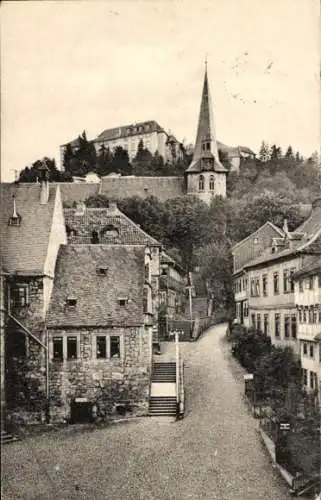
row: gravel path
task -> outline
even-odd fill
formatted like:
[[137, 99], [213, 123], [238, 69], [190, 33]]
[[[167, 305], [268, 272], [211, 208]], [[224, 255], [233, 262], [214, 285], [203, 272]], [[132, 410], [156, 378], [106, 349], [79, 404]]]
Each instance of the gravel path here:
[[3, 499], [104, 499], [119, 500], [126, 498], [133, 500], [207, 499], [232, 500], [284, 500], [290, 498], [285, 485], [271, 465], [267, 454], [256, 431], [257, 423], [249, 414], [242, 399], [243, 385], [241, 368], [230, 358], [227, 347], [221, 339], [225, 330], [225, 326], [217, 326], [208, 331], [197, 343], [186, 343], [181, 345], [185, 361], [185, 382], [187, 397], [187, 409], [184, 420], [177, 422], [167, 420], [147, 418], [102, 429], [71, 434], [62, 432], [52, 433], [18, 442], [5, 447], [3, 457]]

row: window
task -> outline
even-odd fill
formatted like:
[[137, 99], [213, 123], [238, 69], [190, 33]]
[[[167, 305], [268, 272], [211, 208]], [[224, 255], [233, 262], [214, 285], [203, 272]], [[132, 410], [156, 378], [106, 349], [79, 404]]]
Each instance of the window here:
[[11, 226], [20, 226], [21, 224], [21, 216], [17, 214], [10, 217], [9, 220], [8, 225]]
[[279, 294], [279, 273], [277, 272], [276, 271], [273, 275], [273, 285], [274, 293], [275, 295]]
[[148, 263], [146, 264], [145, 265], [145, 280], [149, 281], [149, 263]]
[[148, 306], [148, 289], [146, 288], [144, 288], [143, 305], [143, 309], [144, 313], [149, 313]]
[[310, 371], [310, 388], [313, 389], [314, 389], [315, 373], [312, 371]]
[[59, 361], [63, 361], [63, 338], [61, 337], [53, 337], [53, 359]]
[[312, 359], [314, 356], [314, 347], [313, 343], [310, 343], [309, 346], [309, 355]]
[[96, 339], [96, 358], [99, 359], [106, 359], [107, 357], [107, 349], [106, 336], [97, 336]]
[[248, 302], [246, 302], [248, 301], [244, 302], [243, 307], [243, 311], [244, 317], [248, 317]]
[[204, 182], [204, 177], [205, 176], [201, 175], [199, 177], [199, 191], [203, 191], [204, 190], [205, 180]]
[[303, 355], [307, 355], [308, 351], [308, 346], [306, 342], [303, 342]]
[[77, 299], [73, 297], [68, 297], [66, 301], [67, 306], [71, 307], [75, 307], [77, 304]]
[[97, 231], [95, 230], [93, 230], [91, 234], [91, 244], [98, 244], [99, 242], [99, 236]]
[[259, 297], [260, 295], [260, 279], [258, 278], [256, 278], [255, 283], [255, 291], [256, 297]]
[[289, 315], [285, 315], [284, 320], [284, 335], [286, 339], [290, 338], [290, 328], [291, 326], [290, 321], [290, 317]]
[[299, 323], [302, 323], [303, 316], [302, 311], [302, 309], [299, 309]]
[[295, 286], [294, 282], [293, 275], [294, 274], [296, 270], [295, 268], [291, 268], [290, 273], [290, 279], [289, 277], [290, 283], [290, 292], [293, 293], [294, 291], [294, 284]]
[[297, 337], [297, 318], [296, 314], [292, 314], [291, 317], [291, 335], [293, 339], [296, 339]]
[[261, 315], [259, 314], [257, 314], [257, 323], [256, 327], [258, 332], [262, 331], [261, 330]]
[[275, 336], [276, 338], [280, 338], [280, 315], [281, 314], [277, 313], [275, 315]]
[[267, 336], [268, 334], [269, 322], [269, 316], [268, 314], [264, 314], [263, 326], [263, 330], [264, 334], [265, 335]]
[[307, 323], [307, 310], [305, 307], [303, 310], [303, 323]]
[[263, 275], [262, 280], [262, 290], [263, 296], [267, 296], [267, 275], [265, 275], [267, 274]]
[[100, 267], [96, 269], [97, 275], [102, 276], [103, 276], [107, 275], [108, 269], [108, 267]]
[[288, 270], [284, 270], [283, 275], [283, 281], [284, 293], [289, 293], [291, 290], [291, 282], [290, 271]]
[[27, 283], [23, 284], [15, 284], [12, 290], [12, 293], [13, 307], [24, 307], [29, 305], [29, 287]]
[[126, 306], [127, 302], [128, 302], [128, 298], [126, 297], [118, 297], [118, 302], [119, 306], [123, 307]]
[[318, 287], [321, 288], [321, 274], [318, 274]]
[[303, 280], [299, 280], [299, 292], [303, 292]]
[[308, 310], [308, 315], [309, 323], [312, 324], [313, 322], [313, 310], [310, 306]]
[[111, 336], [110, 339], [110, 357], [113, 358], [119, 358], [120, 356], [120, 337], [118, 336]]
[[77, 359], [77, 337], [75, 336], [68, 336], [67, 339], [67, 358], [68, 360]]
[[209, 183], [209, 187], [210, 191], [214, 191], [214, 175], [210, 175]]
[[303, 369], [303, 382], [304, 386], [307, 386], [308, 380], [307, 374], [308, 374], [307, 370], [305, 369]]
[[251, 314], [251, 324], [254, 329], [256, 325], [255, 320], [255, 314]]
[[312, 320], [313, 324], [316, 324], [317, 322], [317, 310], [315, 306], [312, 311]]
[[309, 289], [312, 290], [313, 288], [313, 277], [309, 277], [305, 279], [305, 289]]

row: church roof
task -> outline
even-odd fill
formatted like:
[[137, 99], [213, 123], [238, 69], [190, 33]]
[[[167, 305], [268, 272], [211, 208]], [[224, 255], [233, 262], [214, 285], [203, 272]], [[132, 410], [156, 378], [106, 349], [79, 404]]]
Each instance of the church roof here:
[[199, 117], [195, 147], [192, 161], [186, 172], [190, 172], [213, 171], [225, 173], [227, 170], [221, 163], [219, 159], [214, 123], [212, 103], [208, 81], [207, 70], [205, 70], [204, 80]]

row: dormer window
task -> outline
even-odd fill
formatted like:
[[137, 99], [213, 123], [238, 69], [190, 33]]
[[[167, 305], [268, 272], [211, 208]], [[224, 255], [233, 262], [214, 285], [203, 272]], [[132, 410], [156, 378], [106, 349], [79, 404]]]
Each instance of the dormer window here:
[[17, 214], [16, 216], [12, 216], [9, 218], [8, 225], [11, 226], [16, 226], [16, 227], [21, 225], [21, 216]]
[[128, 302], [128, 297], [118, 297], [118, 300], [117, 298], [119, 306], [123, 306], [122, 307], [126, 306], [126, 305]]
[[96, 271], [97, 275], [102, 276], [106, 276], [108, 271], [108, 267], [106, 266], [101, 266], [96, 269]]
[[76, 307], [77, 303], [77, 299], [73, 297], [68, 297], [66, 301], [66, 305], [69, 307]]
[[18, 283], [13, 286], [11, 298], [12, 298], [12, 306], [15, 308], [21, 307], [25, 307], [29, 305], [29, 287], [27, 283], [22, 283], [18, 284]]

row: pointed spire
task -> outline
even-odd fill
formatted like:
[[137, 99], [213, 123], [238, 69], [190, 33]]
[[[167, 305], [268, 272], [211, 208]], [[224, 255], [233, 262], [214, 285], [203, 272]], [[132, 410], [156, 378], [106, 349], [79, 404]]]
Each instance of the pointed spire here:
[[219, 157], [214, 124], [212, 104], [208, 80], [207, 67], [208, 63], [206, 54], [205, 63], [205, 70], [203, 87], [196, 139], [192, 163], [187, 171], [215, 170], [218, 171], [227, 171], [220, 162]]

